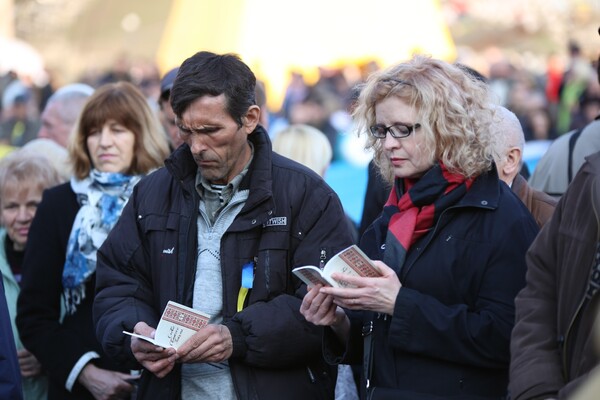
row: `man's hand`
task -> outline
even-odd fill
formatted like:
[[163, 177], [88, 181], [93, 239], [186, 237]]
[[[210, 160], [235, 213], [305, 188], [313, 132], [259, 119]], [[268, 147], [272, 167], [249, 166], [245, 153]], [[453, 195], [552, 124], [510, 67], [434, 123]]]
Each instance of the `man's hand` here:
[[231, 334], [228, 328], [223, 325], [215, 325], [211, 324], [202, 328], [197, 332], [177, 350], [178, 362], [187, 363], [212, 362], [221, 362], [228, 359], [231, 355], [233, 351], [233, 347]]
[[346, 314], [343, 309], [334, 303], [334, 297], [328, 294], [322, 293], [322, 286], [318, 285], [314, 287], [308, 287], [308, 292], [304, 297], [300, 309], [300, 313], [304, 316], [307, 321], [319, 326], [330, 326], [343, 343], [347, 341], [350, 329], [350, 322]]
[[[304, 316], [307, 321], [320, 326], [330, 326], [340, 324], [342, 316], [338, 312], [338, 306], [334, 302], [333, 296], [325, 294], [320, 291], [322, 287], [321, 284], [314, 287], [308, 287], [308, 292], [304, 297], [300, 309], [300, 313]], [[344, 312], [340, 308], [339, 311]]]
[[[176, 352], [174, 348], [164, 348], [153, 344], [145, 340], [134, 337], [131, 338], [131, 349], [135, 358], [145, 368], [159, 378], [165, 377], [174, 367], [177, 356]], [[149, 326], [144, 322], [138, 322], [133, 329], [135, 333], [154, 338], [155, 334], [155, 330]]]
[[35, 356], [26, 349], [22, 349], [17, 351], [18, 358], [21, 374], [24, 377], [33, 377], [38, 375], [41, 373], [42, 369], [41, 365]]
[[106, 400], [129, 399], [133, 390], [134, 386], [126, 380], [137, 379], [140, 375], [131, 375], [99, 368], [89, 362], [81, 372], [78, 377], [78, 381], [93, 395], [96, 400]]

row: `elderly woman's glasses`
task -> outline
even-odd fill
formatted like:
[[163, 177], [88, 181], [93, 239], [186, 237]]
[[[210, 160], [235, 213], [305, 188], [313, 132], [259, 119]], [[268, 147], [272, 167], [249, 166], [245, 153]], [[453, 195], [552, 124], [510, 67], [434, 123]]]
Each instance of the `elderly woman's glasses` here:
[[416, 129], [420, 128], [421, 124], [409, 125], [404, 124], [400, 123], [396, 123], [386, 127], [386, 126], [380, 124], [372, 126], [369, 129], [372, 135], [376, 138], [381, 139], [385, 139], [388, 131], [393, 138], [404, 138], [412, 134]]

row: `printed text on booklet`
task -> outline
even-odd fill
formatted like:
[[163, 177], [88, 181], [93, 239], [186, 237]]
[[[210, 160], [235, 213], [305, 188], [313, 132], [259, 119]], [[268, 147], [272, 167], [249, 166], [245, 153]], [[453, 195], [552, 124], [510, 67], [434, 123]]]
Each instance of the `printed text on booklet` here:
[[200, 329], [208, 324], [210, 316], [199, 311], [169, 300], [157, 327], [154, 339], [141, 335], [125, 331], [123, 333], [140, 338], [161, 347], [167, 348], [172, 347], [176, 349], [184, 343]]
[[320, 284], [324, 286], [343, 287], [354, 287], [345, 282], [335, 280], [330, 276], [335, 272], [350, 275], [366, 277], [376, 277], [381, 276], [381, 272], [374, 266], [372, 262], [355, 244], [334, 255], [326, 264], [322, 270], [315, 266], [304, 266], [293, 269], [293, 273], [305, 283], [309, 286], [313, 286]]

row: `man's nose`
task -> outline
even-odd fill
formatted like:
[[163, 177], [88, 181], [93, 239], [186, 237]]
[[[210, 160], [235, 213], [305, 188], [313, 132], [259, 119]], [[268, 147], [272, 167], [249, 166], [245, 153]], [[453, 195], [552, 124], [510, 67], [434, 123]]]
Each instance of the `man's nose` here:
[[190, 139], [189, 140], [189, 145], [192, 153], [194, 154], [198, 154], [204, 151], [208, 148], [207, 143], [207, 141], [205, 137], [207, 135], [191, 135]]

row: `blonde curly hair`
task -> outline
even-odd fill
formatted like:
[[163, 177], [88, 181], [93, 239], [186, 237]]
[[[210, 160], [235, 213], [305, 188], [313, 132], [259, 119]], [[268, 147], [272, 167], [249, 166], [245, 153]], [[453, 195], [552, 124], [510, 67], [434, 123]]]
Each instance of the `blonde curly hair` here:
[[377, 104], [390, 96], [395, 96], [415, 109], [418, 123], [422, 126], [417, 133], [425, 136], [422, 156], [440, 161], [452, 172], [471, 178], [491, 169], [493, 162], [493, 142], [490, 128], [494, 114], [492, 102], [492, 95], [486, 84], [472, 77], [456, 66], [443, 61], [424, 56], [416, 56], [410, 60], [373, 73], [361, 89], [356, 109], [353, 114], [358, 134], [368, 134], [367, 149], [374, 149], [374, 160], [378, 167], [383, 178], [389, 182], [393, 182], [394, 178], [392, 166], [383, 149], [383, 142], [369, 134], [369, 127], [376, 124], [375, 108]]

